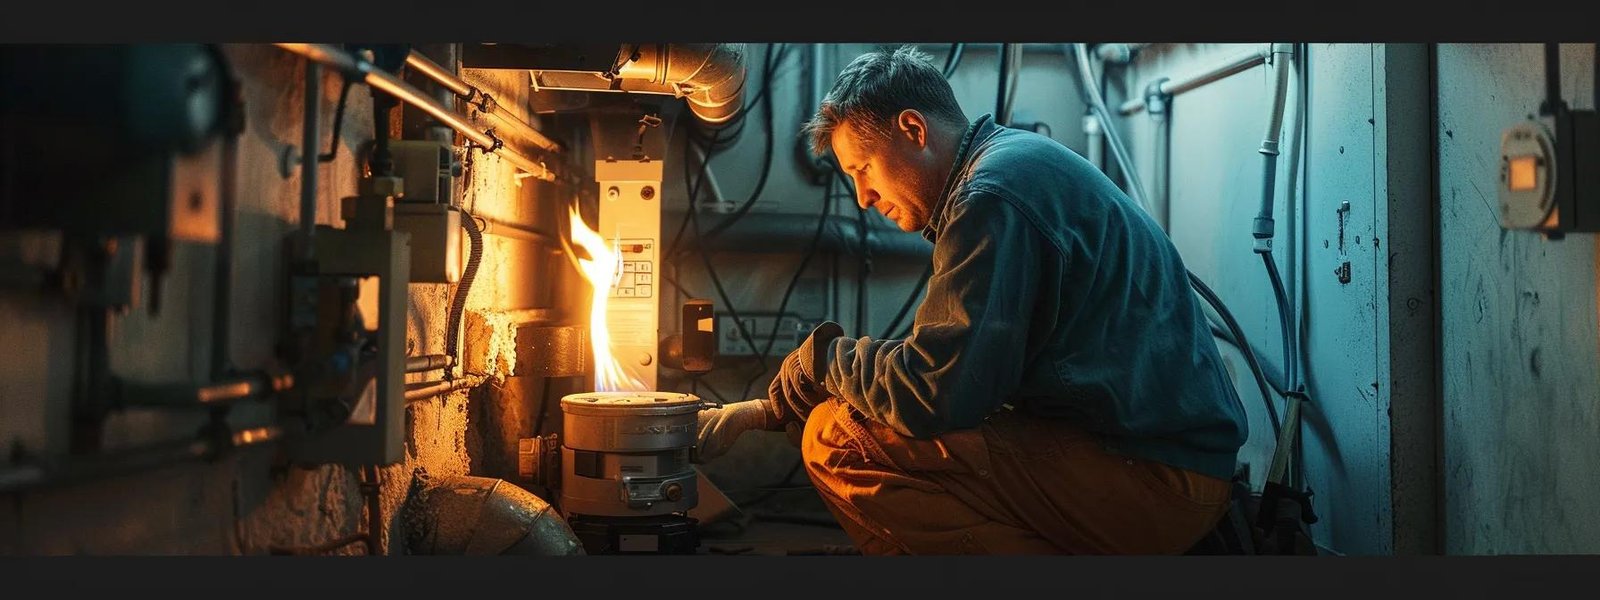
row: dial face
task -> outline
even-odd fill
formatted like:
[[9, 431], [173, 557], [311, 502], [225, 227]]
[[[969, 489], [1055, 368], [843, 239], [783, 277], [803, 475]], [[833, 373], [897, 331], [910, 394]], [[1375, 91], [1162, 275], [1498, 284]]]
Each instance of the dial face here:
[[1500, 219], [1503, 227], [1514, 229], [1534, 229], [1546, 225], [1553, 217], [1556, 166], [1553, 142], [1545, 127], [1535, 121], [1525, 121], [1507, 129], [1502, 133], [1500, 181], [1499, 189]]

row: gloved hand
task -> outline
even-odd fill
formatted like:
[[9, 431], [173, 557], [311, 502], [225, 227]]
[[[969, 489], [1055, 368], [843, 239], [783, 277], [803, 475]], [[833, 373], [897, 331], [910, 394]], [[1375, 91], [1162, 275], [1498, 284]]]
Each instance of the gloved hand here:
[[740, 435], [749, 430], [774, 430], [777, 424], [768, 399], [757, 399], [704, 408], [697, 415], [698, 428], [694, 462], [706, 462], [721, 456], [734, 444]]
[[835, 322], [826, 321], [815, 327], [802, 344], [784, 358], [778, 373], [769, 385], [768, 396], [770, 400], [781, 404], [783, 410], [802, 416], [808, 414], [810, 408], [826, 400], [829, 394], [823, 385], [825, 374], [828, 344], [834, 339], [843, 335], [843, 328]]

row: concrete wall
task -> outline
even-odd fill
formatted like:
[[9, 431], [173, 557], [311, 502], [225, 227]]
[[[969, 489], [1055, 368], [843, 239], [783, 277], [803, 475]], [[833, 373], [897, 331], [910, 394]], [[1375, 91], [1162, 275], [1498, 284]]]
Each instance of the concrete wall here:
[[[1438, 158], [1442, 307], [1444, 540], [1448, 552], [1477, 554], [1592, 553], [1600, 549], [1600, 518], [1589, 508], [1600, 481], [1594, 458], [1600, 455], [1600, 376], [1597, 371], [1596, 245], [1593, 236], [1578, 234], [1556, 242], [1528, 232], [1502, 230], [1496, 214], [1500, 131], [1536, 112], [1545, 95], [1542, 44], [1440, 45], [1437, 50]], [[1561, 88], [1568, 105], [1578, 110], [1594, 108], [1592, 44], [1567, 44], [1561, 51]]]
[[[1391, 83], [1391, 71], [1423, 75], [1421, 47], [1351, 44], [1313, 44], [1291, 79], [1276, 173], [1274, 258], [1301, 318], [1303, 380], [1313, 401], [1305, 406], [1305, 474], [1320, 521], [1312, 527], [1313, 537], [1327, 551], [1350, 554], [1383, 554], [1418, 550], [1410, 540], [1396, 548], [1397, 486], [1406, 488], [1405, 507], [1431, 507], [1428, 484], [1413, 492], [1413, 484], [1431, 481], [1431, 461], [1419, 467], [1392, 465], [1391, 411], [1432, 400], [1427, 382], [1404, 379], [1397, 394], [1395, 363], [1426, 373], [1431, 348], [1421, 336], [1391, 336], [1391, 293], [1427, 299], [1427, 289], [1394, 288], [1394, 269], [1429, 271], [1428, 231], [1389, 222], [1392, 206], [1426, 207], [1425, 146], [1404, 143], [1424, 138], [1424, 86]], [[1193, 271], [1214, 288], [1239, 321], [1269, 371], [1281, 373], [1283, 362], [1278, 311], [1265, 267], [1252, 249], [1251, 223], [1260, 206], [1263, 171], [1261, 148], [1273, 86], [1273, 67], [1257, 66], [1174, 97], [1170, 114], [1170, 178], [1165, 185], [1170, 235]], [[1147, 47], [1122, 76], [1123, 88], [1138, 95], [1157, 76], [1181, 80], [1261, 47], [1255, 44], [1158, 44]], [[1263, 483], [1276, 443], [1258, 388], [1237, 349], [1220, 346], [1250, 416], [1251, 434], [1241, 455], [1257, 488]], [[1125, 118], [1124, 131], [1148, 190], [1159, 190], [1155, 121], [1143, 113]], [[1350, 282], [1340, 282], [1333, 271], [1347, 260], [1352, 265]], [[1406, 244], [1404, 252], [1388, 250], [1392, 230]], [[1426, 323], [1426, 309], [1412, 311], [1411, 323]], [[1419, 429], [1406, 434], [1418, 438], [1431, 432]]]
[[[338, 466], [284, 465], [269, 448], [246, 450], [211, 464], [178, 465], [136, 475], [0, 496], [0, 554], [260, 554], [273, 547], [317, 544], [364, 529], [363, 505], [355, 471]], [[304, 60], [267, 45], [235, 45], [224, 50], [243, 86], [247, 123], [238, 148], [239, 177], [229, 359], [240, 370], [267, 365], [280, 324], [284, 237], [298, 224], [300, 167], [280, 170], [280, 156], [301, 141]], [[66, 452], [73, 330], [71, 314], [59, 301], [10, 291], [0, 298], [0, 346], [10, 349], [0, 367], [0, 440], [39, 455]], [[121, 375], [147, 381], [202, 381], [209, 375], [213, 247], [202, 245], [178, 245], [169, 275], [162, 281], [163, 301], [158, 316], [136, 311], [114, 318], [111, 329], [113, 369]], [[528, 403], [515, 395], [538, 382], [498, 381], [495, 394], [460, 392], [408, 408], [405, 460], [383, 467], [384, 554], [404, 552], [397, 513], [417, 468], [434, 475], [502, 472], [497, 444], [468, 434], [469, 423], [518, 421]], [[521, 255], [535, 253], [526, 243], [488, 236], [482, 268], [467, 304], [469, 310], [548, 307], [551, 289], [529, 283], [543, 268]], [[320, 168], [317, 221], [339, 225], [338, 199], [355, 194], [361, 168], [356, 153], [372, 138], [371, 99], [364, 85], [350, 91], [337, 160]], [[505, 162], [481, 156], [463, 180], [467, 208], [503, 219], [533, 218], [542, 195], [535, 185], [516, 186]], [[413, 283], [406, 330], [409, 355], [443, 352], [445, 315], [453, 285]], [[201, 421], [199, 416], [130, 411], [114, 416], [105, 428], [109, 448], [189, 437]], [[180, 166], [180, 181], [198, 182], [174, 193], [216, 194], [219, 150], [216, 146]], [[524, 79], [501, 73], [467, 74], [468, 80], [496, 92], [502, 106], [519, 106], [529, 93]], [[322, 84], [323, 143], [315, 152], [325, 151], [341, 80], [330, 71]], [[238, 423], [263, 423], [272, 416], [267, 408], [244, 406], [232, 418]], [[438, 371], [408, 376], [408, 381], [438, 378]]]

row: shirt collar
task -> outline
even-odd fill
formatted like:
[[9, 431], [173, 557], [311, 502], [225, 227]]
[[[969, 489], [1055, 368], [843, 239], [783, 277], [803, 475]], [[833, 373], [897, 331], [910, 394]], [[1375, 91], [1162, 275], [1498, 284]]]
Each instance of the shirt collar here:
[[969, 160], [973, 145], [980, 133], [995, 129], [991, 115], [986, 113], [970, 124], [964, 133], [945, 184], [931, 213], [929, 221], [923, 231], [923, 238], [934, 241], [943, 223], [944, 211], [954, 187]]

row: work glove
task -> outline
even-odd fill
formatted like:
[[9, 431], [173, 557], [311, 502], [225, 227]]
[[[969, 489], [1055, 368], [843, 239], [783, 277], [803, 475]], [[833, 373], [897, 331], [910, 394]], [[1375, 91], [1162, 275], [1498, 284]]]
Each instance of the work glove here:
[[697, 415], [698, 426], [694, 462], [707, 462], [723, 455], [744, 432], [752, 430], [774, 430], [779, 428], [769, 399], [756, 399], [720, 405], [715, 405], [702, 409]]
[[829, 344], [844, 333], [840, 325], [831, 321], [825, 321], [814, 328], [801, 345], [785, 357], [777, 374], [769, 385], [767, 398], [778, 405], [779, 412], [793, 414], [802, 422], [812, 407], [826, 400], [830, 395], [823, 384], [826, 373], [827, 349]]

